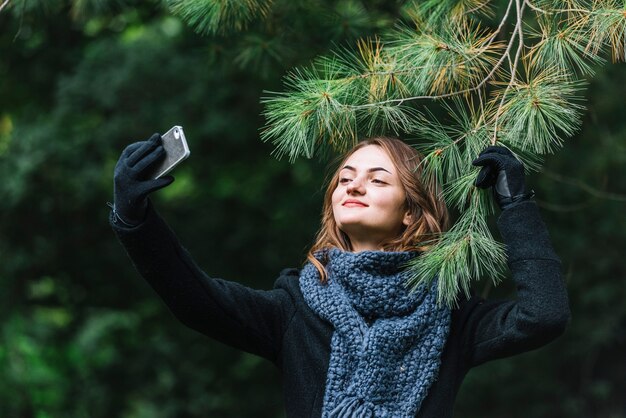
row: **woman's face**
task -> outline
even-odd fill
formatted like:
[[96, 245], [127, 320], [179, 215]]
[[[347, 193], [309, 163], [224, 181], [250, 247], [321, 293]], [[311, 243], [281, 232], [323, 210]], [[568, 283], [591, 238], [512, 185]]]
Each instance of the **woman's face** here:
[[332, 196], [332, 207], [335, 220], [339, 228], [349, 236], [354, 251], [373, 250], [380, 250], [380, 244], [384, 241], [397, 237], [402, 231], [404, 226], [410, 223], [410, 215], [405, 206], [405, 193], [396, 169], [391, 159], [381, 147], [374, 145], [368, 145], [354, 152], [340, 169], [338, 182]]

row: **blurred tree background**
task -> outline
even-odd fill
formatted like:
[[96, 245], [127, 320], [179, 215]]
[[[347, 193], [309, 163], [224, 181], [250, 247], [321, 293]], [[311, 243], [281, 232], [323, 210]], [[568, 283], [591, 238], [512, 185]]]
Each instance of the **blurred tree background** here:
[[[300, 265], [317, 229], [327, 162], [299, 159], [294, 165], [270, 157], [272, 147], [259, 141], [262, 90], [280, 90], [282, 76], [293, 66], [307, 65], [315, 56], [391, 27], [401, 14], [401, 1], [295, 0], [272, 11], [272, 18], [251, 23], [245, 31], [199, 36], [169, 12], [165, 1], [13, 0], [0, 4], [0, 60], [0, 417], [282, 417], [279, 375], [264, 360], [231, 349], [180, 326], [135, 271], [110, 230], [106, 202], [112, 199], [112, 170], [121, 151], [129, 143], [182, 124], [193, 155], [174, 172], [176, 183], [153, 197], [157, 206], [201, 266], [212, 276], [229, 278], [257, 288], [270, 288], [281, 268]], [[562, 260], [572, 308], [572, 323], [562, 338], [535, 352], [486, 364], [472, 371], [461, 389], [455, 412], [458, 418], [511, 417], [626, 417], [626, 268], [622, 258], [626, 247], [626, 120], [623, 116], [626, 76], [623, 65], [607, 64], [589, 82], [583, 130], [557, 154], [546, 159], [543, 172], [529, 178]], [[486, 283], [476, 291], [504, 298], [513, 291], [509, 281], [491, 291]]]

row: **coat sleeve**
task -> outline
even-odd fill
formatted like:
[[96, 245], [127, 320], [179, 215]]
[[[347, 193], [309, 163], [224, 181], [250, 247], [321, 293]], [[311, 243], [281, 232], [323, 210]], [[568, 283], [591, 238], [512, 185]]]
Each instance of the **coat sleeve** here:
[[171, 230], [150, 204], [146, 219], [142, 224], [130, 228], [120, 225], [112, 215], [109, 222], [137, 270], [163, 300], [170, 310], [183, 324], [212, 338], [234, 347], [264, 357], [276, 363], [286, 324], [295, 310], [291, 296], [280, 283], [280, 278], [273, 290], [254, 290], [235, 282], [210, 278], [199, 268]]
[[465, 305], [465, 317], [463, 345], [471, 367], [493, 359], [509, 356], [537, 348], [551, 341], [564, 332], [570, 316], [567, 294], [564, 282], [561, 276], [561, 264], [552, 247], [547, 229], [540, 216], [536, 203], [528, 200], [503, 211], [498, 221], [498, 226], [507, 248], [508, 262], [516, 288], [517, 294], [515, 300], [501, 301], [491, 301], [474, 298]]

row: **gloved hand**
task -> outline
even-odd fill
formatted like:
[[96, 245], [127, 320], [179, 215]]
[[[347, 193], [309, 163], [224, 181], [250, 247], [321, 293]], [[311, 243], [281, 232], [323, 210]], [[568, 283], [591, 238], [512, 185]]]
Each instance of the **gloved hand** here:
[[500, 146], [489, 146], [482, 151], [479, 155], [471, 164], [482, 167], [475, 181], [476, 187], [485, 188], [495, 186], [493, 190], [496, 201], [502, 210], [508, 208], [521, 201], [529, 200], [535, 194], [531, 191], [529, 194], [526, 190], [524, 176], [524, 169], [523, 165], [507, 148]]
[[114, 174], [114, 202], [113, 211], [115, 216], [123, 223], [128, 226], [139, 225], [145, 217], [147, 206], [147, 197], [149, 193], [165, 187], [175, 181], [171, 175], [156, 179], [151, 178], [152, 170], [158, 162], [165, 157], [165, 151], [162, 145], [162, 140], [159, 134], [155, 133], [146, 141], [142, 141], [131, 144], [123, 151], [115, 167]]

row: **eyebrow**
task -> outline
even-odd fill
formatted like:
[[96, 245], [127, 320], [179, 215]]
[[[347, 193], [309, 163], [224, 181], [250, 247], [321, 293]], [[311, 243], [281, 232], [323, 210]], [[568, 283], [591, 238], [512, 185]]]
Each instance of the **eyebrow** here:
[[[384, 171], [390, 174], [392, 173], [386, 169], [382, 167], [374, 167], [369, 169], [366, 171], [372, 173], [370, 172]], [[357, 171], [354, 167], [347, 165], [342, 168], [343, 169], [347, 169], [353, 171]]]

